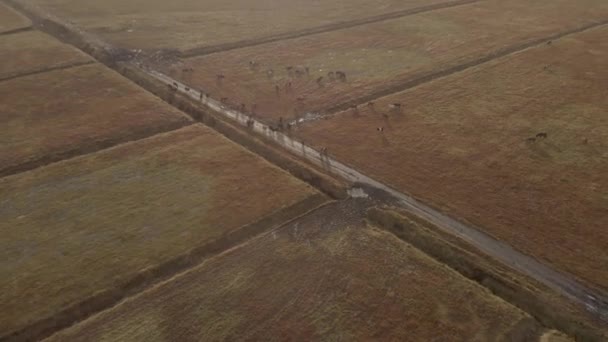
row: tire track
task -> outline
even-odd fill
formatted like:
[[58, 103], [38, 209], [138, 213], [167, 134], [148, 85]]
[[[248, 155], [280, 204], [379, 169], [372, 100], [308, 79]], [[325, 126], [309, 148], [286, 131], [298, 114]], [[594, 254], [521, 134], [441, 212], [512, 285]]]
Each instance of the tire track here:
[[221, 44], [189, 49], [181, 53], [181, 58], [195, 57], [263, 44], [282, 40], [293, 39], [316, 34], [334, 31], [398, 18], [404, 17], [435, 10], [465, 5], [483, 1], [485, 0], [456, 0], [445, 3], [441, 3], [399, 11], [379, 15], [375, 16], [328, 24], [316, 27], [277, 34], [264, 37], [244, 40]]
[[599, 291], [592, 289], [577, 281], [573, 276], [556, 270], [532, 257], [525, 255], [506, 243], [496, 239], [479, 228], [468, 225], [449, 216], [416, 199], [409, 194], [401, 192], [366, 175], [347, 165], [332, 158], [328, 154], [316, 150], [278, 131], [272, 129], [263, 123], [235, 110], [229, 109], [219, 102], [203, 95], [199, 92], [159, 72], [141, 69], [151, 76], [167, 85], [177, 85], [179, 92], [259, 134], [273, 141], [295, 155], [309, 161], [330, 173], [354, 183], [372, 189], [367, 193], [372, 193], [377, 190], [387, 193], [397, 200], [403, 208], [428, 221], [447, 233], [457, 236], [503, 264], [545, 285], [573, 301], [582, 305], [591, 313], [603, 321], [608, 323], [608, 297]]
[[510, 55], [544, 43], [548, 41], [562, 38], [566, 36], [578, 33], [608, 24], [608, 19], [589, 24], [573, 29], [561, 32], [540, 38], [535, 39], [528, 42], [503, 48], [492, 52], [485, 56], [475, 60], [429, 73], [420, 77], [408, 80], [400, 84], [390, 87], [374, 91], [365, 96], [357, 98], [356, 100], [340, 103], [320, 111], [326, 115], [332, 115], [345, 110], [356, 105], [361, 105], [395, 93], [401, 92], [435, 80], [455, 74], [480, 65], [496, 59]]

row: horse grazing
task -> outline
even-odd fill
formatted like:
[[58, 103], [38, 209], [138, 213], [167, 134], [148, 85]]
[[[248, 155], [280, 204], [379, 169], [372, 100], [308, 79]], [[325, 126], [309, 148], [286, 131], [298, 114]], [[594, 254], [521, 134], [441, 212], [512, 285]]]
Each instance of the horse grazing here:
[[541, 138], [546, 139], [548, 136], [548, 134], [544, 132], [543, 132], [536, 134], [536, 138]]
[[220, 84], [221, 86], [223, 79], [224, 81], [225, 77], [223, 74], [220, 74], [216, 75], [216, 80], [219, 86]]
[[324, 78], [322, 75], [320, 78], [319, 76], [316, 80], [316, 82], [319, 87], [323, 87], [323, 84]]
[[294, 70], [293, 66], [287, 66], [286, 69], [287, 72], [290, 77], [293, 76], [293, 68]]

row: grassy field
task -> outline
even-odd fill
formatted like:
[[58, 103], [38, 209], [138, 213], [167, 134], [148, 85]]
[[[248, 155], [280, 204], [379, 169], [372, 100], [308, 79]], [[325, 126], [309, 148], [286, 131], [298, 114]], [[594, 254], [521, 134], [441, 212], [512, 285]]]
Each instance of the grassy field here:
[[135, 0], [113, 0], [100, 2], [96, 0], [32, 0], [37, 4], [53, 13], [63, 17], [121, 47], [151, 49], [166, 48], [185, 49], [251, 39], [338, 22], [443, 2], [447, 0], [324, 0], [311, 2], [307, 1], [285, 0], [254, 1], [242, 0], [179, 0], [170, 2], [158, 0], [146, 1], [145, 5]]
[[227, 233], [316, 194], [315, 190], [201, 125], [195, 125], [93, 154], [54, 164], [28, 172], [0, 179], [0, 234], [3, 247], [0, 252], [0, 336], [49, 316], [100, 291], [121, 286], [139, 273], [207, 243]]
[[[373, 177], [431, 203], [452, 215], [472, 222], [515, 247], [603, 289], [608, 289], [608, 238], [605, 230], [608, 225], [608, 68], [606, 62], [608, 51], [608, 26], [603, 26], [542, 45], [409, 90], [377, 100], [373, 108], [361, 108], [357, 115], [349, 110], [333, 117], [304, 125], [299, 132], [301, 138], [318, 146], [328, 147], [328, 153]], [[396, 102], [404, 104], [401, 113], [391, 110], [389, 105]], [[538, 133], [547, 133], [548, 137], [529, 142]], [[384, 133], [378, 133], [376, 127], [385, 127]]]
[[20, 75], [26, 73], [38, 72], [47, 69], [71, 65], [93, 60], [92, 58], [74, 48], [64, 44], [49, 36], [38, 31], [27, 31], [8, 35], [0, 36], [0, 59], [2, 62], [0, 65], [0, 80]]
[[[410, 80], [458, 65], [477, 60], [491, 52], [522, 44], [608, 18], [608, 2], [596, 0], [574, 1], [570, 0], [510, 1], [491, 0], [468, 5], [438, 10], [393, 20], [336, 31], [187, 59], [184, 63], [164, 68], [165, 72], [197, 88], [201, 88], [216, 99], [225, 98], [234, 106], [245, 104], [247, 109], [257, 104], [256, 115], [274, 122], [280, 117], [294, 119], [296, 113], [318, 112], [336, 105], [358, 100], [375, 92], [389, 90]], [[310, 76], [290, 77], [285, 68], [290, 66], [309, 69]], [[327, 74], [331, 71], [344, 71], [347, 76], [348, 82], [329, 81]], [[218, 84], [216, 74], [225, 74], [225, 79]], [[249, 61], [255, 61], [260, 65], [252, 71]], [[317, 84], [317, 77], [324, 77], [324, 87]], [[288, 92], [287, 83], [292, 82], [292, 91]], [[267, 70], [273, 70], [273, 77], [268, 77]], [[280, 87], [280, 95], [276, 93], [275, 85]], [[192, 68], [193, 72], [182, 72], [186, 68]]]
[[30, 20], [20, 14], [16, 12], [12, 9], [1, 3], [0, 4], [0, 34], [6, 32], [19, 29], [25, 28], [31, 25]]
[[122, 341], [279, 340], [331, 340], [358, 341], [372, 340], [401, 341], [518, 341], [541, 334], [531, 318], [498, 298], [390, 234], [365, 226], [360, 215], [361, 210], [351, 200], [326, 206], [278, 230], [266, 234], [215, 258], [181, 276], [54, 336], [51, 341], [88, 341], [93, 340]]
[[539, 342], [572, 342], [575, 341], [559, 332], [555, 331], [549, 331], [541, 336]]
[[185, 115], [126, 80], [116, 73], [99, 64], [95, 64], [48, 72], [0, 82], [0, 93], [2, 97], [0, 104], [0, 175], [14, 172], [74, 155], [99, 149], [119, 142], [126, 141], [182, 126], [191, 122]]

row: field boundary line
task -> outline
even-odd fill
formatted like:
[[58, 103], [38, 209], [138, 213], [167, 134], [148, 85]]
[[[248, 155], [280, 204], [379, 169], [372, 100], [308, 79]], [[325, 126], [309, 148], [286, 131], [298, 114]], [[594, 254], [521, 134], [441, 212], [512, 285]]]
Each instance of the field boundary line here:
[[262, 135], [291, 153], [320, 167], [327, 172], [357, 185], [382, 191], [397, 200], [402, 208], [438, 227], [442, 230], [463, 240], [512, 269], [521, 273], [543, 284], [569, 299], [586, 307], [588, 311], [608, 322], [608, 298], [599, 290], [590, 288], [577, 280], [574, 276], [557, 270], [517, 250], [505, 242], [499, 240], [478, 228], [455, 219], [428, 205], [408, 194], [397, 190], [391, 186], [380, 182], [368, 176], [348, 165], [330, 157], [327, 152], [318, 151], [255, 119], [236, 110], [227, 107], [223, 104], [203, 94], [172, 78], [157, 71], [141, 69], [168, 86], [177, 86], [177, 91], [189, 97], [194, 101], [207, 107], [258, 134]]
[[483, 57], [461, 64], [436, 71], [431, 71], [423, 75], [416, 78], [407, 80], [400, 84], [383, 89], [376, 90], [365, 96], [357, 98], [356, 100], [345, 102], [320, 110], [321, 113], [327, 113], [323, 116], [330, 116], [343, 111], [356, 105], [360, 105], [397, 93], [405, 91], [435, 80], [453, 75], [494, 60], [518, 53], [537, 46], [549, 41], [558, 39], [602, 26], [608, 25], [608, 19], [606, 19], [581, 26], [573, 29], [534, 39], [528, 42], [507, 47], [494, 51]]
[[125, 144], [145, 139], [150, 138], [156, 135], [171, 132], [198, 123], [192, 120], [185, 120], [180, 122], [176, 122], [169, 125], [160, 126], [153, 129], [142, 130], [133, 134], [123, 137], [110, 137], [104, 140], [95, 142], [84, 146], [80, 145], [76, 147], [59, 153], [49, 154], [17, 164], [5, 167], [0, 169], [0, 178], [9, 177], [21, 173], [27, 172], [56, 163], [96, 153]]
[[33, 30], [33, 26], [31, 25], [28, 26], [15, 29], [7, 30], [9, 31], [0, 32], [0, 36], [10, 35], [13, 34], [30, 31]]
[[229, 231], [215, 239], [193, 248], [167, 261], [162, 262], [136, 273], [129, 279], [125, 280], [122, 284], [102, 290], [79, 302], [71, 304], [59, 312], [30, 324], [17, 330], [0, 336], [0, 341], [6, 341], [10, 340], [21, 341], [42, 340], [59, 331], [85, 320], [95, 314], [113, 307], [123, 301], [191, 269], [199, 265], [206, 260], [218, 255], [259, 235], [288, 223], [320, 207], [332, 202], [329, 198], [320, 192], [316, 192], [293, 204], [270, 213], [254, 222]]
[[[206, 110], [192, 105], [188, 99], [182, 103], [174, 103], [172, 97], [167, 95], [167, 88], [163, 83], [159, 82], [142, 70], [134, 63], [125, 63], [123, 59], [122, 50], [114, 47], [101, 39], [84, 31], [78, 27], [57, 17], [26, 1], [4, 0], [31, 20], [36, 28], [54, 37], [64, 43], [75, 47], [88, 54], [107, 67], [122, 75], [126, 79], [138, 85], [143, 89], [179, 109], [184, 117], [202, 122], [211, 127], [234, 142], [259, 155], [264, 159], [323, 192], [333, 199], [346, 198], [346, 186], [340, 180], [288, 153], [279, 147], [275, 147], [260, 140], [251, 138], [247, 131], [238, 128], [225, 120], [221, 120], [219, 115], [208, 115]], [[160, 83], [162, 85], [161, 89], [157, 88]]]
[[179, 55], [183, 58], [196, 57], [264, 44], [284, 40], [289, 40], [311, 35], [340, 30], [368, 24], [400, 18], [422, 13], [481, 2], [486, 0], [457, 0], [397, 11], [374, 16], [335, 23], [331, 23], [311, 28], [275, 34], [264, 37], [250, 39], [220, 44], [188, 49]]
[[94, 60], [85, 61], [66, 63], [51, 67], [46, 67], [35, 69], [28, 71], [20, 73], [2, 77], [0, 75], [0, 82], [9, 81], [14, 79], [36, 75], [54, 71], [65, 70], [82, 66], [84, 66], [98, 63]]

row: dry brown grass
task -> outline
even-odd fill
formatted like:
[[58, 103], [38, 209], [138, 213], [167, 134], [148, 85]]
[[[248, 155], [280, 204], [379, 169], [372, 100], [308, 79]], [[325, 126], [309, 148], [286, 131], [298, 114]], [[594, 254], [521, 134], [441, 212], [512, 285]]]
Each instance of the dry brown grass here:
[[573, 340], [565, 335], [559, 332], [555, 331], [548, 331], [548, 332], [542, 335], [539, 341], [540, 342], [572, 342]]
[[26, 32], [18, 33], [8, 35], [0, 36], [0, 66], [0, 80], [16, 76], [21, 74], [41, 71], [47, 69], [60, 67], [88, 61], [93, 61], [91, 57], [72, 47], [64, 44], [49, 36], [38, 31], [30, 31]]
[[385, 207], [375, 207], [368, 209], [366, 219], [419, 249], [436, 260], [457, 271], [464, 276], [487, 288], [497, 296], [521, 309], [534, 317], [544, 326], [564, 332], [572, 336], [578, 341], [605, 341], [608, 336], [605, 323], [600, 320], [594, 312], [589, 311], [586, 307], [574, 302], [542, 284], [491, 258], [467, 242], [455, 236], [404, 210], [395, 210]]
[[[608, 3], [600, 0], [546, 0], [536, 1], [518, 0], [512, 1], [490, 0], [464, 6], [442, 9], [398, 19], [342, 30], [187, 59], [184, 64], [165, 69], [169, 74], [209, 93], [217, 99], [227, 97], [234, 106], [244, 103], [248, 109], [256, 102], [258, 116], [274, 121], [281, 117], [293, 119], [296, 111], [300, 113], [321, 111], [339, 104], [355, 100], [380, 90], [386, 90], [429, 73], [476, 60], [494, 51], [522, 44], [608, 18]], [[348, 83], [330, 82], [320, 89], [316, 82], [317, 78], [335, 70], [346, 72]], [[310, 77], [290, 78], [285, 70], [289, 66], [310, 67]], [[260, 64], [258, 70], [251, 71], [248, 63], [253, 60]], [[216, 76], [219, 72], [227, 77], [221, 84], [216, 83]], [[270, 80], [265, 73], [271, 68], [276, 73]], [[292, 82], [293, 92], [286, 94], [287, 82]], [[280, 85], [282, 95], [276, 96], [275, 85]], [[181, 72], [186, 67], [192, 67], [195, 72]]]
[[2, 33], [27, 27], [31, 25], [30, 20], [25, 17], [4, 4], [0, 3], [0, 33]]
[[[488, 63], [467, 71], [377, 101], [374, 109], [362, 108], [357, 118], [348, 112], [307, 125], [300, 131], [302, 139], [328, 148], [330, 154], [371, 176], [422, 199], [451, 214], [471, 222], [522, 251], [544, 260], [594, 285], [608, 289], [608, 240], [606, 233], [608, 222], [608, 67], [606, 63], [608, 28], [604, 26]], [[549, 137], [530, 144], [524, 140], [540, 132], [547, 132]], [[387, 106], [395, 101], [403, 104], [402, 114], [391, 111]], [[375, 130], [380, 126], [385, 127], [384, 135]]]
[[227, 233], [311, 196], [315, 190], [201, 125], [196, 125], [94, 154], [58, 163], [21, 174], [0, 179], [0, 234], [3, 247], [0, 252], [0, 323], [2, 335], [54, 314], [71, 304], [77, 303], [100, 291], [121, 286], [139, 273], [207, 243]]
[[209, 261], [204, 265], [55, 336], [51, 340], [87, 341], [94, 340], [124, 341], [275, 340], [348, 340], [439, 341], [517, 341], [535, 334], [536, 326], [527, 315], [495, 297], [485, 290], [389, 234], [364, 225], [358, 215], [359, 209], [343, 202], [319, 210], [279, 230], [266, 234]]
[[95, 64], [22, 77], [0, 83], [0, 93], [2, 97], [0, 104], [0, 134], [2, 141], [0, 145], [0, 174], [19, 171], [21, 167], [25, 169], [73, 155], [100, 149], [116, 143], [151, 135], [157, 132], [180, 127], [192, 121], [183, 114], [102, 65]]
[[87, 0], [36, 0], [32, 1], [53, 13], [61, 16], [121, 47], [150, 49], [167, 48], [186, 49], [256, 38], [338, 22], [443, 2], [446, 0], [328, 0], [314, 1], [278, 0], [260, 1], [238, 0], [176, 0], [172, 1], [150, 0], [143, 3], [133, 0], [111, 0], [107, 1]]

